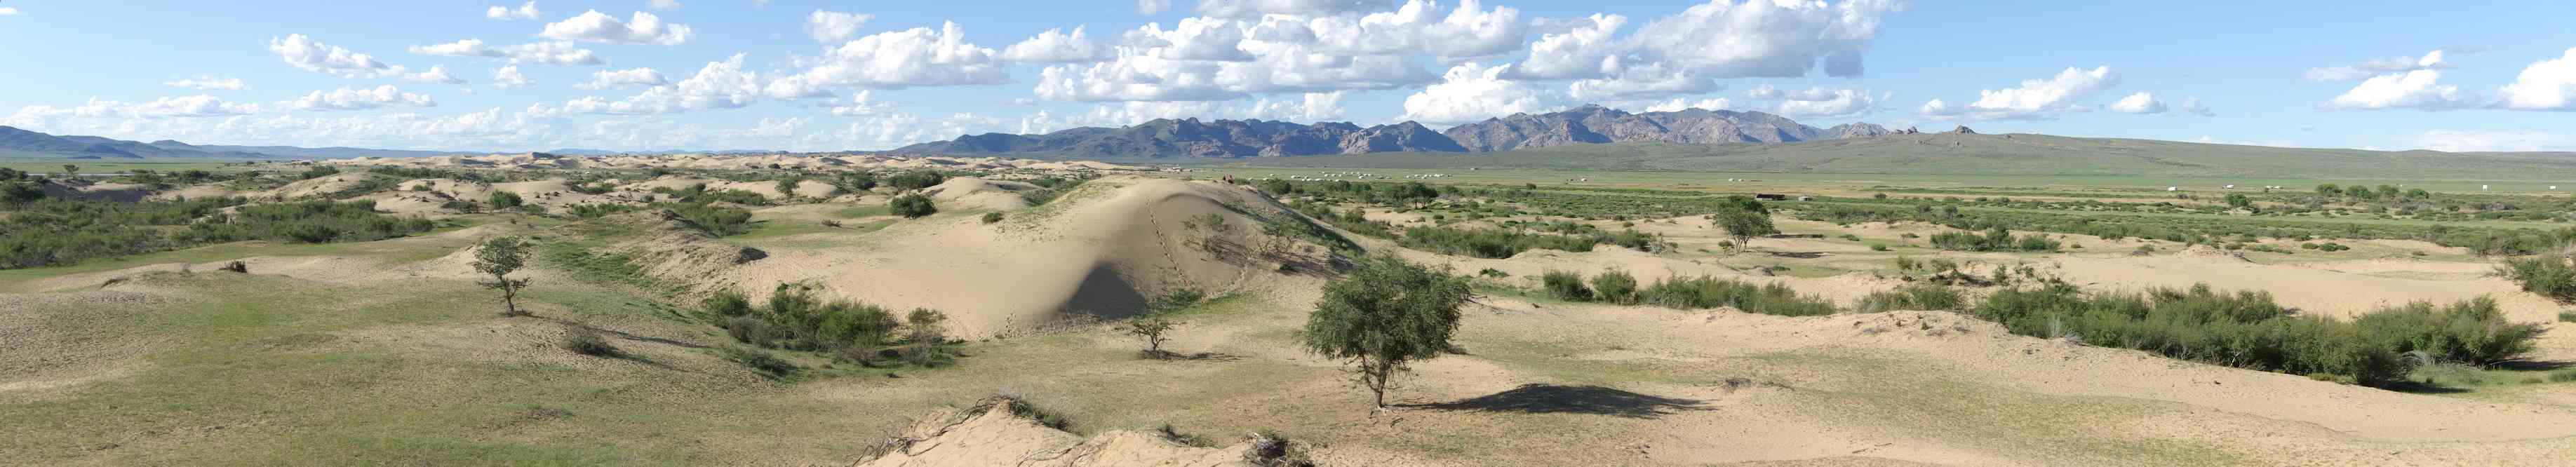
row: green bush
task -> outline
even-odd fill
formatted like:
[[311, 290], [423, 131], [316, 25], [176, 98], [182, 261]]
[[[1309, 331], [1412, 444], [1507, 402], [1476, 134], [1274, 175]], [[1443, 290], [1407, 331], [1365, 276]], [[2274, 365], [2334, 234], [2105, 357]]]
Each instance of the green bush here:
[[1934, 247], [1946, 250], [1985, 251], [2017, 251], [2040, 252], [2055, 251], [2060, 248], [2060, 243], [2038, 234], [2032, 234], [2016, 237], [2002, 227], [1994, 227], [1982, 235], [1963, 231], [1947, 231], [1934, 234], [1929, 239]]
[[1542, 278], [1543, 287], [1548, 296], [1559, 300], [1578, 301], [1593, 301], [1593, 291], [1585, 284], [1583, 279], [1578, 273], [1567, 271], [1557, 271], [1551, 270], [1543, 273]]
[[750, 211], [740, 208], [700, 203], [657, 203], [652, 206], [667, 210], [691, 225], [709, 234], [721, 237], [741, 234], [748, 231], [752, 216]]
[[1596, 275], [1592, 281], [1592, 286], [1594, 298], [1601, 301], [1625, 304], [1635, 303], [1638, 283], [1633, 276], [1623, 271], [1615, 270], [1609, 270]]
[[710, 295], [701, 302], [703, 310], [710, 316], [727, 317], [743, 316], [752, 313], [752, 306], [748, 299], [741, 293], [727, 289], [718, 291]]
[[579, 354], [603, 357], [614, 357], [619, 355], [620, 351], [608, 342], [594, 329], [586, 325], [573, 325], [567, 334], [561, 346], [565, 349]]
[[2576, 267], [2571, 267], [2566, 259], [2558, 257], [2531, 257], [2505, 260], [2505, 265], [2498, 268], [2502, 275], [2520, 284], [2522, 289], [2562, 303], [2576, 303]]
[[1432, 226], [1406, 228], [1398, 243], [1406, 246], [1446, 254], [1491, 258], [1508, 258], [1521, 252], [1534, 249], [1550, 249], [1572, 252], [1588, 252], [1600, 239], [1581, 236], [1527, 233], [1518, 231], [1494, 229], [1460, 229]]
[[916, 219], [934, 214], [938, 211], [931, 199], [927, 196], [915, 193], [900, 195], [891, 199], [889, 206], [892, 213], [908, 219]]
[[1004, 219], [1004, 214], [998, 211], [984, 213], [981, 219], [982, 223], [989, 224], [998, 223]]
[[488, 197], [486, 204], [496, 210], [513, 208], [518, 207], [524, 204], [524, 200], [518, 195], [512, 192], [502, 191], [493, 191]]
[[1866, 296], [1859, 302], [1856, 312], [1871, 313], [1898, 310], [1959, 310], [1965, 308], [1965, 301], [1958, 291], [1944, 285], [1924, 283], [1909, 285], [1892, 290], [1876, 292]]
[[1695, 277], [1677, 277], [1660, 280], [1639, 292], [1639, 300], [1643, 303], [1674, 309], [1697, 309], [1732, 307], [1745, 312], [1789, 316], [1809, 316], [1833, 314], [1837, 311], [1831, 302], [1820, 298], [1801, 296], [1787, 286], [1780, 284], [1761, 285], [1707, 276]]
[[[2504, 320], [2491, 300], [2477, 299], [2439, 308], [2424, 302], [2383, 309], [2347, 322], [2322, 317], [2294, 315], [2261, 292], [2216, 293], [2204, 284], [2187, 289], [2158, 289], [2132, 294], [2085, 294], [2070, 285], [2058, 284], [2040, 288], [1999, 290], [1970, 312], [1978, 317], [2001, 323], [2016, 334], [2077, 340], [2093, 345], [2137, 349], [2180, 359], [2293, 374], [2327, 374], [2359, 384], [2384, 387], [2401, 381], [2419, 359], [2481, 364], [2509, 361], [2528, 351], [2538, 327]], [[2426, 358], [2408, 358], [2411, 351]]]
[[914, 190], [937, 185], [945, 181], [947, 177], [939, 172], [930, 170], [914, 170], [895, 175], [886, 180], [887, 184], [899, 190]]

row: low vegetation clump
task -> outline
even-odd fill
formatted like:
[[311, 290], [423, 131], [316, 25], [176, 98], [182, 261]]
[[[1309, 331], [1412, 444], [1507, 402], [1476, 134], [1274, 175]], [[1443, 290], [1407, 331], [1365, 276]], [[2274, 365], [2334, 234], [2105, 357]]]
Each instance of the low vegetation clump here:
[[909, 219], [915, 219], [928, 216], [939, 212], [932, 200], [927, 196], [915, 193], [900, 195], [892, 198], [889, 205], [891, 213]]
[[947, 360], [946, 341], [938, 328], [946, 318], [934, 310], [917, 309], [909, 313], [910, 323], [898, 322], [892, 312], [872, 304], [840, 299], [825, 300], [811, 287], [781, 283], [763, 306], [755, 307], [738, 293], [720, 292], [701, 302], [709, 317], [719, 319], [729, 335], [738, 341], [762, 348], [820, 352], [832, 355], [839, 359], [872, 366], [895, 359], [932, 367]]
[[1637, 292], [1638, 303], [1678, 309], [1699, 309], [1732, 307], [1744, 312], [1788, 316], [1812, 316], [1834, 314], [1837, 310], [1830, 301], [1820, 298], [1800, 295], [1786, 285], [1776, 283], [1763, 285], [1708, 276], [1690, 277], [1667, 277]]
[[[429, 231], [436, 226], [426, 219], [387, 216], [374, 211], [372, 201], [333, 202], [315, 201], [245, 206], [248, 200], [237, 197], [212, 197], [181, 201], [123, 202], [48, 198], [0, 207], [0, 270], [65, 265], [87, 260], [178, 249], [207, 244], [249, 240], [268, 240], [307, 243], [370, 241]], [[153, 226], [188, 226], [180, 229], [160, 229]]]
[[1609, 270], [1596, 275], [1592, 281], [1593, 298], [1600, 301], [1621, 304], [1634, 304], [1638, 298], [1638, 284], [1635, 278], [1625, 271]]
[[1858, 304], [1856, 311], [1863, 313], [1873, 313], [1897, 310], [1936, 310], [1949, 311], [1965, 309], [1965, 300], [1957, 290], [1944, 285], [1927, 283], [1907, 285], [1893, 290], [1876, 292], [1864, 297]]
[[605, 340], [597, 330], [586, 325], [576, 325], [570, 327], [562, 343], [562, 348], [580, 354], [601, 357], [615, 357], [620, 355], [620, 351]]
[[1595, 295], [1579, 273], [1567, 271], [1557, 271], [1551, 270], [1543, 273], [1541, 277], [1543, 290], [1549, 297], [1561, 300], [1574, 301], [1592, 301]]
[[2562, 257], [2545, 256], [2505, 260], [2505, 265], [2498, 268], [2500, 274], [2518, 283], [2523, 290], [2544, 296], [2562, 303], [2576, 303], [2576, 267], [2571, 267], [2567, 259]]
[[2383, 309], [2350, 321], [2293, 314], [2262, 292], [2219, 293], [2202, 284], [2188, 289], [2156, 289], [2141, 293], [2086, 294], [2071, 286], [2059, 284], [2036, 288], [1999, 290], [1970, 312], [1978, 317], [2003, 324], [2015, 334], [2075, 340], [2093, 345], [2137, 349], [2175, 358], [2243, 368], [2318, 376], [2376, 387], [2396, 385], [2416, 366], [2432, 361], [2483, 365], [2515, 360], [2530, 350], [2538, 326], [2510, 323], [2489, 299], [2480, 298], [2440, 307], [2422, 302]]
[[946, 180], [947, 176], [939, 172], [931, 170], [913, 170], [894, 175], [884, 179], [885, 184], [899, 190], [909, 191], [938, 185]]
[[523, 289], [530, 284], [531, 278], [510, 279], [507, 275], [524, 267], [529, 251], [529, 245], [517, 237], [496, 237], [487, 240], [478, 246], [472, 266], [477, 273], [492, 276], [492, 281], [477, 282], [481, 286], [499, 291], [505, 304], [504, 316], [523, 316], [528, 314], [516, 306], [516, 299]]
[[1534, 233], [1489, 228], [1477, 229], [1462, 229], [1432, 226], [1405, 228], [1399, 243], [1405, 246], [1439, 253], [1484, 258], [1508, 258], [1524, 251], [1536, 249], [1550, 249], [1571, 252], [1589, 252], [1598, 241], [1593, 237]]
[[2017, 237], [2002, 227], [1996, 227], [1981, 235], [1974, 233], [1958, 231], [1950, 231], [1933, 234], [1929, 240], [1934, 247], [1946, 250], [1958, 250], [1983, 252], [2000, 251], [2049, 252], [2060, 249], [2060, 243], [2040, 234], [2028, 234]]
[[736, 207], [715, 205], [706, 203], [658, 203], [652, 206], [667, 210], [678, 218], [707, 233], [719, 237], [737, 235], [747, 232], [750, 228], [752, 213], [748, 210]]
[[666, 187], [656, 187], [652, 192], [668, 197], [677, 202], [688, 204], [727, 203], [756, 206], [769, 204], [769, 200], [760, 194], [739, 190], [710, 190], [703, 184], [696, 184], [680, 189], [673, 189]]

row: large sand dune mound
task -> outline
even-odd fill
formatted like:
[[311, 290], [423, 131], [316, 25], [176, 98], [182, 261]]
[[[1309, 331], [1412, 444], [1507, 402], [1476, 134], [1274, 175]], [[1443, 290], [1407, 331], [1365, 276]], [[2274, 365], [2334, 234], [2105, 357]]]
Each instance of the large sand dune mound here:
[[1252, 441], [1220, 448], [1200, 448], [1176, 443], [1154, 434], [1120, 430], [1102, 433], [1089, 439], [1049, 427], [1012, 412], [1012, 400], [993, 397], [974, 409], [937, 413], [895, 440], [887, 453], [859, 464], [864, 467], [999, 466], [1255, 466], [1259, 457], [1248, 455], [1256, 451]]
[[1016, 209], [1029, 206], [1021, 196], [1019, 192], [1040, 189], [1035, 185], [1019, 182], [989, 180], [973, 177], [953, 177], [939, 184], [921, 190], [943, 206], [1004, 210]]
[[1032, 170], [1143, 171], [1149, 168], [1088, 161], [1047, 161], [990, 157], [915, 157], [851, 154], [667, 154], [574, 156], [537, 153], [405, 158], [362, 157], [314, 162], [319, 164], [353, 166], [386, 166], [428, 168], [547, 169], [633, 169], [658, 168], [746, 170], [757, 169], [848, 170], [926, 168], [988, 170], [1024, 169]]
[[[1311, 271], [1332, 260], [1322, 248], [1309, 245], [1278, 251], [1259, 247], [1273, 240], [1259, 233], [1262, 220], [1296, 215], [1274, 201], [1245, 188], [1208, 182], [1114, 177], [1093, 181], [1046, 206], [1009, 212], [1006, 221], [988, 225], [971, 215], [943, 215], [897, 223], [855, 245], [768, 251], [765, 259], [722, 267], [646, 268], [659, 276], [712, 288], [731, 288], [760, 298], [782, 283], [812, 283], [835, 295], [898, 309], [929, 307], [949, 314], [952, 332], [973, 338], [1030, 329], [1077, 317], [1114, 319], [1135, 314], [1155, 296], [1185, 288], [1216, 294], [1316, 286], [1320, 279], [1280, 272], [1286, 270]], [[1223, 220], [1221, 228], [1203, 223], [1210, 216]]]

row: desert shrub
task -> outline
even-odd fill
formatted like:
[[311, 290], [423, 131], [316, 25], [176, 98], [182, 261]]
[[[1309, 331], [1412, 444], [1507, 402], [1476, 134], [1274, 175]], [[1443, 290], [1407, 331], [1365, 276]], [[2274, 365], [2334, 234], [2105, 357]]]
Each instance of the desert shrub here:
[[981, 222], [985, 224], [991, 224], [999, 222], [1004, 219], [1004, 214], [997, 211], [985, 213], [981, 218]]
[[1994, 227], [1982, 235], [1963, 231], [1947, 231], [1934, 234], [1929, 239], [1934, 247], [1946, 250], [1984, 251], [2019, 251], [2040, 252], [2055, 251], [2060, 248], [2060, 243], [2038, 234], [2032, 234], [2016, 237], [2003, 227]]
[[727, 346], [722, 351], [726, 358], [773, 379], [786, 377], [794, 374], [801, 369], [794, 364], [762, 350]]
[[1871, 313], [1896, 310], [1959, 310], [1964, 308], [1965, 301], [1958, 291], [1945, 285], [1924, 283], [1909, 285], [1892, 290], [1876, 292], [1866, 296], [1859, 302], [1856, 312]]
[[617, 204], [592, 203], [570, 205], [567, 209], [567, 213], [580, 218], [597, 218], [617, 213], [634, 210], [633, 206]]
[[569, 329], [561, 345], [565, 349], [579, 354], [602, 357], [614, 357], [619, 355], [619, 350], [609, 343], [594, 329], [586, 325], [576, 324]]
[[496, 210], [513, 208], [518, 207], [524, 204], [524, 200], [518, 195], [512, 192], [504, 191], [493, 191], [488, 197], [485, 204]]
[[1783, 284], [1761, 285], [1707, 276], [1693, 277], [1675, 277], [1664, 278], [1638, 292], [1641, 303], [1676, 309], [1697, 309], [1732, 307], [1745, 312], [1789, 316], [1809, 316], [1833, 314], [1837, 311], [1831, 302], [1820, 298], [1803, 296]]
[[2562, 303], [2576, 303], [2576, 267], [2571, 267], [2566, 259], [2559, 257], [2531, 257], [2509, 259], [2497, 270], [2500, 274], [2518, 283], [2523, 290], [2543, 296]]
[[945, 314], [928, 308], [916, 308], [906, 314], [904, 323], [905, 335], [901, 354], [905, 361], [916, 366], [927, 367], [943, 366], [953, 361], [953, 353], [948, 348], [943, 326], [947, 318]]
[[1508, 258], [1521, 252], [1534, 249], [1550, 249], [1572, 252], [1589, 252], [1598, 241], [1591, 237], [1568, 235], [1540, 234], [1498, 229], [1460, 229], [1432, 226], [1406, 228], [1398, 242], [1406, 246], [1447, 254], [1491, 258]]
[[1637, 298], [1637, 282], [1633, 276], [1623, 271], [1615, 270], [1609, 270], [1596, 275], [1592, 281], [1593, 294], [1595, 299], [1603, 301], [1624, 304], [1635, 303]]
[[[2138, 349], [2178, 359], [2293, 374], [2323, 374], [2365, 385], [2383, 387], [2400, 381], [2421, 359], [2484, 364], [2513, 360], [2528, 350], [2537, 327], [2505, 321], [2489, 299], [2470, 300], [2443, 307], [2418, 303], [2383, 309], [2350, 321], [2295, 315], [2273, 302], [2268, 293], [2243, 291], [2232, 294], [2215, 292], [2204, 284], [2187, 289], [2156, 289], [2141, 293], [2086, 294], [2069, 285], [2057, 284], [2039, 288], [1999, 290], [1970, 311], [1978, 317], [2003, 324], [2015, 334], [2078, 340], [2093, 345]], [[2408, 358], [2410, 352], [2427, 358]]]
[[335, 167], [329, 166], [315, 166], [304, 171], [298, 174], [299, 180], [307, 180], [335, 175], [340, 173], [340, 170]]
[[908, 219], [914, 219], [931, 215], [939, 211], [928, 196], [917, 194], [902, 194], [891, 199], [889, 206], [892, 213]]
[[751, 221], [752, 213], [746, 209], [702, 203], [658, 203], [651, 206], [667, 210], [680, 219], [709, 234], [721, 237], [741, 234], [748, 231]]
[[1543, 288], [1549, 296], [1560, 300], [1577, 301], [1592, 301], [1594, 292], [1585, 284], [1583, 279], [1578, 273], [1567, 271], [1557, 271], [1551, 270], [1543, 273], [1542, 278]]
[[899, 190], [914, 190], [937, 185], [945, 181], [947, 177], [940, 172], [929, 170], [913, 170], [894, 175], [884, 180], [887, 184]]
[[724, 289], [711, 294], [701, 301], [701, 307], [709, 316], [726, 317], [734, 317], [748, 315], [753, 311], [750, 301], [742, 294], [729, 289]]

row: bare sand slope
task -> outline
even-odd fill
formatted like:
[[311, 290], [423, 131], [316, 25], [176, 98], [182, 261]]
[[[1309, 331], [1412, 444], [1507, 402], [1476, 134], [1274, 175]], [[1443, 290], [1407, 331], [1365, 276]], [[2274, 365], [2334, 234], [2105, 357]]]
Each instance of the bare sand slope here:
[[2493, 296], [2509, 317], [2518, 321], [2551, 322], [2562, 307], [2523, 291], [2508, 280], [2472, 272], [2487, 267], [2473, 263], [2435, 262], [2394, 259], [2287, 265], [2254, 263], [2230, 257], [2202, 255], [2160, 255], [2105, 258], [2072, 256], [2047, 260], [2055, 273], [2090, 290], [2140, 289], [2150, 287], [2186, 287], [2200, 282], [2227, 290], [2261, 290], [2271, 292], [2282, 304], [2300, 309], [2304, 313], [2349, 317], [2384, 307], [2422, 300], [2443, 304], [2483, 296]]
[[952, 177], [937, 185], [921, 189], [940, 206], [1000, 210], [1008, 210], [1028, 207], [1027, 203], [1018, 192], [1040, 189], [1035, 185], [1019, 182], [990, 180], [974, 177]]
[[[770, 250], [767, 258], [684, 279], [764, 297], [778, 283], [811, 282], [835, 295], [899, 309], [928, 306], [951, 316], [951, 332], [966, 336], [988, 336], [1043, 325], [1075, 315], [1115, 318], [1134, 314], [1152, 297], [1179, 288], [1194, 288], [1211, 294], [1314, 286], [1316, 280], [1281, 274], [1280, 260], [1252, 250], [1260, 243], [1259, 222], [1229, 206], [1266, 216], [1294, 215], [1272, 201], [1244, 188], [1206, 182], [1116, 177], [1092, 181], [1048, 206], [1013, 212], [1001, 223], [985, 224], [974, 216], [944, 215], [900, 222], [867, 238], [864, 245]], [[1225, 219], [1226, 232], [1187, 227], [1189, 219], [1210, 215]], [[1321, 253], [1311, 247], [1288, 260], [1302, 263]]]
[[1123, 430], [1104, 432], [1088, 439], [1043, 425], [1013, 413], [1008, 399], [994, 398], [973, 409], [944, 411], [931, 416], [905, 435], [894, 439], [887, 454], [857, 464], [863, 467], [965, 467], [1001, 465], [1074, 467], [1079, 466], [1256, 466], [1246, 460], [1254, 445], [1249, 442], [1221, 448], [1199, 448], [1175, 443], [1157, 435]]

